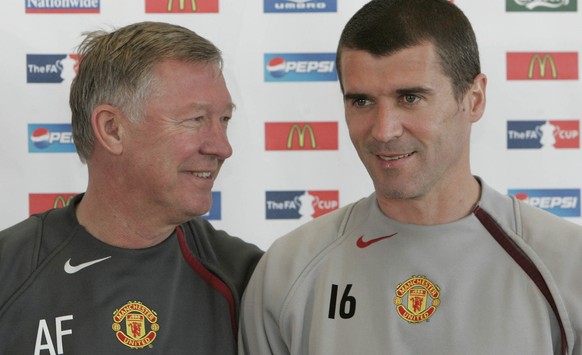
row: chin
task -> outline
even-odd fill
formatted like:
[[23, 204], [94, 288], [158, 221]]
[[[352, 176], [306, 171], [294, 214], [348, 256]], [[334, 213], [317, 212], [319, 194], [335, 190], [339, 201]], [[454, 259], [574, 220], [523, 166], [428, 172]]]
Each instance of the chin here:
[[212, 203], [211, 199], [206, 200], [202, 201], [200, 199], [195, 201], [188, 203], [187, 202], [177, 206], [179, 209], [176, 211], [179, 212], [183, 215], [185, 219], [190, 219], [194, 217], [201, 216], [205, 214], [210, 210]]

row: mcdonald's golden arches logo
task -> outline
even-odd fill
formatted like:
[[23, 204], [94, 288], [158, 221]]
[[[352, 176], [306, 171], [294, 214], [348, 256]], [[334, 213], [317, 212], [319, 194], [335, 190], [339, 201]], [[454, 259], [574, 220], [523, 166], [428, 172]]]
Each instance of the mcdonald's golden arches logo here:
[[265, 125], [265, 148], [267, 151], [272, 150], [338, 150], [338, 122], [268, 122]]
[[179, 13], [183, 14], [206, 13], [219, 13], [219, 0], [146, 0], [146, 13]]
[[552, 56], [548, 54], [544, 54], [543, 58], [538, 54], [536, 54], [531, 57], [528, 73], [528, 79], [532, 79], [534, 76], [534, 70], [537, 62], [539, 66], [539, 73], [541, 78], [546, 78], [546, 66], [549, 62], [551, 69], [551, 73], [552, 79], [557, 79], [557, 70], [555, 62]]
[[578, 52], [511, 52], [507, 54], [507, 80], [578, 80]]
[[309, 124], [304, 124], [302, 128], [297, 124], [292, 125], [288, 135], [287, 145], [287, 149], [291, 149], [293, 145], [293, 140], [295, 136], [295, 132], [297, 135], [299, 148], [305, 148], [305, 137], [306, 133], [309, 133], [311, 144], [311, 149], [316, 149], [317, 145], [316, 141], [315, 134], [311, 125]]
[[[190, 6], [192, 12], [196, 12], [197, 11], [197, 7], [196, 0], [190, 0], [191, 6], [191, 8]], [[168, 12], [172, 12], [172, 11], [174, 8], [174, 1], [172, 0], [168, 0], [168, 8], [167, 6]], [[179, 1], [179, 9], [180, 11], [184, 11], [185, 7], [185, 0], [176, 0]]]
[[29, 215], [40, 213], [56, 208], [62, 208], [68, 206], [74, 197], [78, 193], [30, 193], [29, 196]]

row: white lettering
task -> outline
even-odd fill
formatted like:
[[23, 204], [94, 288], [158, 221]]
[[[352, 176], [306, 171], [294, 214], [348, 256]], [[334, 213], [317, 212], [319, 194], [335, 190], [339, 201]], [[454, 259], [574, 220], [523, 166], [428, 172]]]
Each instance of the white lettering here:
[[31, 73], [39, 74], [58, 73], [59, 71], [56, 65], [52, 64], [47, 64], [43, 66], [33, 64], [29, 64], [28, 67], [28, 71]]
[[333, 200], [318, 200], [317, 203], [318, 208], [324, 210], [332, 210], [337, 208], [338, 206], [338, 202]]
[[536, 131], [532, 130], [521, 131], [509, 130], [508, 135], [510, 139], [519, 140], [538, 139], [538, 135]]
[[334, 66], [335, 65], [334, 61], [324, 61], [320, 63], [320, 67], [318, 71], [319, 72], [333, 72]]
[[[39, 322], [39, 324], [35, 346], [35, 355], [41, 355], [41, 350], [48, 350], [51, 355], [60, 355], [64, 354], [63, 341], [63, 336], [72, 334], [72, 329], [63, 329], [62, 324], [65, 321], [72, 320], [74, 315], [66, 315], [64, 316], [56, 317], [55, 320], [56, 335], [57, 345], [56, 351], [51, 337], [46, 320], [42, 318]], [[43, 339], [43, 335], [46, 340], [46, 343], [42, 343]]]
[[[51, 355], [57, 355], [49, 332], [47, 324], [45, 319], [40, 319], [35, 346], [35, 350], [34, 355], [40, 355], [41, 350], [49, 350]], [[46, 340], [46, 344], [42, 344], [43, 335]]]
[[307, 10], [312, 9], [323, 10], [327, 7], [325, 2], [319, 2], [317, 3], [276, 3], [274, 4], [274, 8], [278, 10]]
[[579, 136], [579, 132], [575, 130], [564, 130], [558, 129], [557, 136], [562, 139], [567, 139], [571, 140], [575, 139]]
[[62, 329], [62, 322], [74, 319], [72, 315], [66, 315], [64, 316], [58, 317], [55, 319], [56, 327], [57, 346], [58, 354], [64, 354], [63, 345], [63, 336], [72, 334], [72, 329]]
[[27, 0], [27, 7], [30, 8], [99, 8], [99, 0]]
[[578, 198], [573, 196], [563, 197], [559, 197], [556, 196], [552, 197], [530, 197], [527, 202], [532, 205], [544, 209], [560, 208], [563, 209], [572, 209], [576, 208], [578, 202]]
[[286, 200], [287, 201], [279, 202], [271, 201], [267, 201], [267, 208], [270, 210], [280, 210], [297, 209], [297, 208], [296, 204], [292, 201]]
[[321, 73], [333, 72], [334, 66], [335, 65], [333, 61], [286, 61], [285, 66], [285, 72], [295, 71], [302, 74], [310, 73], [315, 71]]
[[49, 142], [52, 143], [57, 142], [63, 144], [69, 144], [73, 143], [73, 139], [72, 132], [50, 132], [49, 137]]

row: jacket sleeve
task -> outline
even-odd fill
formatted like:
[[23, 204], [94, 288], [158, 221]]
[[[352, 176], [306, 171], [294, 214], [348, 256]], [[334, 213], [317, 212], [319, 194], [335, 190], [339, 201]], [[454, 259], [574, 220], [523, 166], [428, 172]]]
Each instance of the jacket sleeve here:
[[192, 241], [197, 252], [205, 266], [210, 269], [226, 283], [227, 283], [233, 292], [237, 314], [239, 307], [241, 298], [254, 269], [264, 252], [256, 246], [246, 242], [239, 238], [230, 235], [224, 231], [215, 229], [210, 223], [202, 218], [196, 218], [189, 222], [192, 233], [197, 235]]
[[244, 293], [241, 311], [238, 348], [239, 354], [258, 355], [283, 355], [300, 353], [304, 342], [308, 341], [309, 331], [303, 327], [304, 319], [310, 317], [308, 309], [312, 299], [305, 294], [311, 294], [313, 278], [311, 272], [326, 255], [326, 251], [338, 241], [355, 205], [351, 204], [333, 212], [329, 213], [301, 226], [275, 241], [259, 262]]
[[239, 238], [229, 235], [223, 231], [215, 231], [214, 241], [216, 254], [221, 266], [225, 273], [230, 278], [238, 293], [241, 297], [246, 287], [257, 264], [264, 252], [256, 246], [246, 242]]
[[278, 319], [280, 311], [280, 307], [276, 306], [273, 298], [279, 298], [270, 294], [270, 286], [267, 285], [267, 272], [270, 255], [266, 254], [259, 262], [244, 294], [241, 309], [240, 325], [238, 346], [239, 354], [250, 355], [259, 354], [264, 355], [275, 354], [279, 355], [290, 354], [287, 346], [283, 338]]

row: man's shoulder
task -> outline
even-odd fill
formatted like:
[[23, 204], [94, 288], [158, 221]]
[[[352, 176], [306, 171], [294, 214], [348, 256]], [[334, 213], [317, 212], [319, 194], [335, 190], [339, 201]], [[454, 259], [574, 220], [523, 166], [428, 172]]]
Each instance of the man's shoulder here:
[[[262, 255], [262, 251], [257, 246], [231, 234], [223, 230], [216, 229], [210, 222], [201, 217], [197, 217], [182, 225], [189, 231], [193, 238], [200, 248], [207, 248], [210, 254], [216, 253], [218, 256], [229, 257], [235, 259], [243, 259], [246, 257], [258, 254]], [[211, 255], [208, 255], [208, 259], [212, 259]]]
[[29, 273], [34, 266], [32, 264], [32, 256], [39, 250], [41, 240], [39, 231], [41, 228], [41, 220], [39, 216], [32, 216], [0, 232], [0, 281], [4, 282], [11, 274], [20, 272]]
[[5, 246], [20, 245], [25, 244], [36, 237], [35, 236], [41, 222], [40, 216], [34, 215], [11, 226], [1, 231], [0, 232], [0, 250], [4, 250]]
[[279, 252], [293, 258], [303, 255], [307, 255], [315, 253], [327, 247], [344, 234], [347, 229], [349, 229], [354, 220], [365, 216], [365, 212], [372, 201], [375, 201], [373, 197], [369, 197], [349, 204], [339, 209], [326, 214], [306, 223], [277, 239], [272, 245], [267, 252], [269, 254]]
[[518, 242], [522, 248], [530, 249], [544, 262], [553, 262], [577, 254], [574, 258], [582, 260], [578, 257], [582, 251], [582, 226], [520, 200], [513, 196], [504, 195], [490, 188], [486, 188], [486, 204], [485, 209], [492, 215], [496, 222]]
[[0, 305], [27, 279], [44, 260], [50, 254], [68, 239], [75, 224], [70, 222], [70, 217], [67, 207], [48, 211], [38, 215], [34, 215], [0, 232], [0, 282], [3, 286], [0, 290]]
[[537, 207], [532, 206], [522, 201], [515, 201], [519, 207], [522, 224], [526, 229], [529, 226], [534, 226], [538, 231], [547, 230], [552, 230], [557, 231], [561, 230], [570, 231], [578, 234], [582, 234], [582, 226]]
[[515, 201], [520, 235], [525, 242], [541, 253], [550, 252], [552, 251], [566, 255], [576, 250], [579, 252], [578, 257], [582, 251], [582, 226], [560, 217], [541, 209], [527, 204], [521, 201]]
[[255, 267], [264, 252], [257, 246], [232, 235], [225, 231], [216, 229], [211, 223], [201, 217], [197, 217], [181, 225], [186, 232], [188, 245], [204, 265], [235, 289], [239, 296], [241, 295], [248, 282]]
[[582, 302], [579, 296], [582, 292], [582, 273], [578, 272], [582, 269], [582, 226], [538, 208], [529, 205], [520, 201], [516, 201], [516, 208], [520, 225], [520, 239], [527, 245], [528, 255], [540, 270], [558, 305], [562, 319], [568, 329], [582, 329]]
[[353, 234], [353, 228], [367, 218], [370, 204], [375, 202], [375, 197], [368, 197], [317, 218], [299, 227], [278, 239], [273, 243], [259, 263], [251, 280], [247, 291], [249, 300], [260, 299], [260, 290], [269, 289], [269, 297], [264, 299], [267, 308], [277, 312], [287, 303], [298, 288], [302, 288], [312, 280], [309, 275], [327, 260], [327, 258], [336, 247], [340, 247], [346, 236]]
[[308, 269], [316, 267], [336, 245], [340, 244], [345, 236], [350, 234], [351, 229], [356, 225], [360, 225], [367, 216], [370, 205], [375, 201], [375, 197], [368, 197], [357, 202], [349, 204], [337, 210], [324, 215], [304, 224], [276, 240], [267, 251], [265, 255], [263, 265], [259, 264], [266, 272], [268, 278], [273, 279], [283, 278], [291, 283]]
[[71, 230], [75, 228], [76, 224], [71, 218], [69, 208], [60, 208], [47, 211], [43, 213], [33, 215], [4, 230], [0, 231], [0, 249], [3, 253], [14, 248], [28, 247], [31, 243], [39, 247], [42, 241], [44, 249], [51, 249], [69, 236]]

